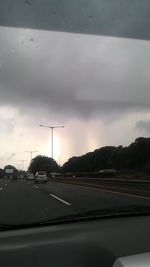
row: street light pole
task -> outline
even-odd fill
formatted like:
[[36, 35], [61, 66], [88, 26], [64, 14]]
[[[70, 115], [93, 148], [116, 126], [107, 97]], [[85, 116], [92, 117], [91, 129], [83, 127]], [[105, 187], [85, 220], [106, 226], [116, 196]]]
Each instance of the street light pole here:
[[52, 126], [51, 131], [51, 143], [52, 155], [52, 159], [53, 157], [53, 142], [54, 132], [54, 128]]
[[51, 155], [53, 160], [53, 154], [54, 140], [54, 129], [57, 128], [64, 128], [64, 125], [56, 126], [50, 126], [40, 125], [40, 127], [48, 128], [51, 129]]
[[31, 160], [32, 162], [32, 157], [33, 153], [39, 152], [37, 151], [25, 151], [26, 153], [30, 153], [31, 155]]
[[22, 170], [24, 170], [24, 162], [27, 162], [27, 160], [20, 160], [22, 163]]

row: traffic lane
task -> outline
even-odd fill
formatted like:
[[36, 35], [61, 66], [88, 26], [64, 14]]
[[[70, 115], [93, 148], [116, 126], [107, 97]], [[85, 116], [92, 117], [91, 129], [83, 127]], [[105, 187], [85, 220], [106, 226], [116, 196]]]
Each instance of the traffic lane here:
[[142, 184], [138, 185], [135, 183], [129, 184], [125, 184], [118, 182], [119, 183], [114, 182], [116, 183], [107, 182], [105, 183], [98, 181], [100, 182], [93, 184], [95, 183], [87, 182], [82, 182], [76, 183], [79, 185], [88, 186], [90, 187], [104, 189], [113, 190], [124, 193], [137, 195], [142, 197], [149, 198], [150, 198], [150, 185], [140, 183]]
[[[145, 186], [144, 188], [136, 188], [136, 185], [135, 188], [127, 186], [123, 186], [123, 185], [121, 186], [116, 184], [116, 186], [113, 185], [113, 186], [106, 184], [108, 185], [104, 185], [99, 183], [100, 184], [84, 183], [80, 182], [76, 184], [78, 185], [91, 188], [106, 190], [113, 191], [124, 194], [138, 196], [140, 199], [140, 197], [144, 199], [145, 197], [145, 199], [149, 199], [150, 197], [150, 190], [149, 188]], [[72, 183], [75, 184], [77, 183]]]
[[0, 182], [0, 184], [4, 184], [7, 183], [7, 184], [11, 182], [11, 180], [9, 179], [2, 179], [1, 177]]
[[11, 182], [10, 179], [0, 179], [0, 190], [4, 189], [2, 188], [6, 186]]
[[47, 220], [52, 220], [60, 216], [63, 216], [71, 214], [74, 212], [71, 206], [58, 201], [48, 194], [37, 189], [21, 181], [17, 182], [10, 182], [0, 193], [0, 224], [25, 224], [39, 222]]
[[[108, 180], [104, 180], [92, 178], [76, 178], [72, 179], [72, 178], [65, 181], [66, 180], [56, 180], [57, 182], [61, 182], [86, 186], [93, 188], [96, 188], [113, 190], [124, 193], [129, 193], [145, 197], [149, 197], [150, 199], [150, 183], [142, 181], [140, 181], [140, 184], [137, 180], [133, 181], [122, 181], [118, 179], [117, 181], [117, 179], [114, 181]], [[53, 181], [55, 182], [54, 178]]]
[[50, 182], [46, 184], [40, 184], [36, 185], [39, 189], [41, 191], [46, 192], [71, 204], [71, 206], [75, 213], [85, 212], [90, 210], [107, 209], [111, 208], [124, 207], [130, 205], [141, 205], [150, 206], [150, 198], [147, 199], [133, 196], [126, 194], [119, 193], [114, 191], [101, 190], [101, 189], [88, 188], [84, 186], [75, 185], [60, 183], [52, 182]]

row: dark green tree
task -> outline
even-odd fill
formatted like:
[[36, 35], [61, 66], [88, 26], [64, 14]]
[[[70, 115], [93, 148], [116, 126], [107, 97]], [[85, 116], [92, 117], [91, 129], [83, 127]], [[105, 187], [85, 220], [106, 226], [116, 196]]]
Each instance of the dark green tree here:
[[37, 156], [33, 159], [32, 160], [28, 169], [31, 172], [35, 174], [36, 172], [41, 171], [46, 171], [48, 173], [54, 172], [58, 172], [59, 171], [59, 167], [55, 160], [51, 158], [44, 156], [38, 155], [40, 156]]
[[73, 157], [70, 159], [63, 165], [62, 170], [64, 172], [93, 172], [98, 171], [101, 169], [133, 170], [150, 170], [150, 138], [139, 137], [132, 143], [127, 147], [117, 146], [119, 147], [109, 146], [103, 147], [92, 152], [86, 154], [79, 157]]

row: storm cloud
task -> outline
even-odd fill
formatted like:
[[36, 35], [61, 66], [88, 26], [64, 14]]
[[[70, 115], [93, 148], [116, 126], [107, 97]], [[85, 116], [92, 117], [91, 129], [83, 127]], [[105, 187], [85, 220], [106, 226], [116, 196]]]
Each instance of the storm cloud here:
[[150, 133], [150, 120], [141, 120], [137, 122], [136, 125], [136, 129], [137, 129], [143, 132], [144, 131], [148, 133]]
[[149, 110], [150, 106], [150, 91], [149, 89], [150, 77], [149, 73], [150, 69], [150, 46], [148, 41], [143, 41], [85, 35], [77, 34], [53, 32], [22, 29], [8, 29], [0, 28], [2, 38], [0, 54], [0, 101], [1, 105], [12, 105], [27, 113], [36, 109], [42, 110], [48, 114], [63, 115], [67, 120], [71, 117], [85, 119], [97, 116], [109, 116], [116, 118], [123, 114], [133, 112]]
[[56, 130], [54, 134], [54, 154], [56, 161], [60, 157], [62, 163], [70, 157], [76, 155], [80, 155], [105, 145], [127, 145], [134, 140], [139, 132], [145, 127], [140, 121], [149, 120], [150, 108], [150, 92], [149, 88], [150, 80], [150, 45], [148, 41], [89, 35], [43, 31], [27, 29], [4, 28], [0, 27], [0, 34], [1, 38], [0, 45], [0, 147], [0, 156], [2, 156], [4, 164], [17, 164], [21, 158], [30, 161], [25, 152], [27, 150], [37, 150], [39, 154], [51, 156], [51, 137], [50, 132], [40, 128], [38, 124], [64, 124], [65, 128]]

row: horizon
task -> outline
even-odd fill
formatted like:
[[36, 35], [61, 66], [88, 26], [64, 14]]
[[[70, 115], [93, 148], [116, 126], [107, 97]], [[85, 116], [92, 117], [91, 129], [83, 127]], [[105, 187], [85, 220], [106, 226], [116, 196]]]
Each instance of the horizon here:
[[[63, 165], [71, 159], [75, 157], [78, 157], [76, 158], [84, 156], [89, 153], [93, 153], [97, 150], [99, 150], [106, 147], [114, 147], [116, 148], [121, 146], [123, 148], [129, 147], [132, 143], [136, 141], [136, 139], [140, 138], [149, 139], [150, 137], [150, 136], [148, 137], [139, 136], [137, 137], [133, 140], [132, 141], [131, 143], [126, 146], [120, 145], [122, 144], [118, 145], [108, 145], [96, 148], [94, 150], [86, 152], [86, 153], [79, 155], [73, 155], [69, 158], [61, 165], [58, 164], [60, 163], [58, 162], [53, 158], [49, 156], [47, 156], [43, 154], [38, 154], [34, 157], [31, 159], [33, 160], [37, 157], [41, 156], [42, 157], [46, 157], [50, 159], [53, 159], [58, 165], [58, 166], [63, 167]], [[7, 164], [6, 165], [2, 167], [0, 165], [0, 169], [4, 169], [5, 167], [10, 166], [15, 167], [17, 170], [24, 171], [27, 171], [30, 165], [29, 163], [28, 168], [27, 166], [26, 170], [24, 169], [26, 168], [21, 169], [23, 168], [18, 168], [16, 163], [16, 165], [10, 164], [9, 163]], [[30, 162], [31, 164], [31, 161]]]

